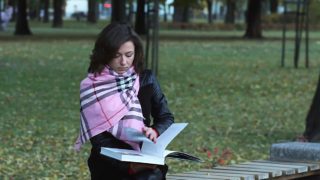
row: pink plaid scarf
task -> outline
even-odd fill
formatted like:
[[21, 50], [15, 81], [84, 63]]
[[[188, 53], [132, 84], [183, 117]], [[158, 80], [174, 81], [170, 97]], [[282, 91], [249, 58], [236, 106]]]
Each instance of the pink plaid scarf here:
[[140, 150], [140, 143], [143, 136], [142, 130], [144, 126], [143, 117], [140, 103], [137, 97], [139, 89], [139, 77], [135, 72], [133, 68], [131, 68], [125, 73], [120, 75], [108, 67], [106, 67], [100, 75], [96, 76], [93, 74], [89, 73], [88, 77], [83, 80], [80, 85], [80, 106], [81, 104], [80, 115], [81, 120], [80, 129], [80, 134], [76, 142], [75, 147], [76, 150], [80, 150], [81, 145], [94, 136], [105, 131], [107, 131], [117, 138], [124, 141], [132, 146], [136, 150]]

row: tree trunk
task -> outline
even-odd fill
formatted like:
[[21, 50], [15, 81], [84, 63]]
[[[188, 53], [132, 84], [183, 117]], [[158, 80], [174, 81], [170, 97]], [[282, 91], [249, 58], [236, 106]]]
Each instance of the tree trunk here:
[[319, 142], [320, 140], [320, 76], [319, 78], [315, 94], [307, 116], [306, 121], [304, 136], [308, 141], [317, 142]]
[[54, 0], [53, 2], [54, 10], [54, 14], [52, 27], [57, 28], [62, 27], [63, 25], [62, 16], [63, 12], [62, 10], [63, 0]]
[[273, 13], [277, 13], [278, 5], [278, 0], [269, 0], [270, 4], [270, 12]]
[[30, 35], [32, 34], [30, 30], [27, 18], [27, 13], [26, 8], [27, 10], [27, 4], [26, 0], [18, 0], [18, 7], [17, 18], [15, 30], [14, 34], [17, 35]]
[[246, 18], [246, 22], [247, 26], [246, 31], [244, 37], [247, 38], [254, 39], [258, 39], [262, 38], [262, 32], [261, 19], [261, 15], [262, 1], [260, 0], [249, 0], [247, 9]]
[[227, 0], [227, 10], [225, 19], [225, 23], [228, 24], [233, 24], [235, 23], [235, 19], [236, 5], [236, 0]]
[[44, 23], [48, 23], [49, 21], [49, 7], [50, 5], [49, 0], [44, 0], [44, 4], [43, 15], [43, 21]]
[[182, 19], [182, 22], [187, 23], [189, 22], [190, 18], [190, 8], [189, 4], [186, 4], [184, 7]]
[[134, 9], [133, 0], [129, 0], [128, 4], [129, 2], [129, 10], [127, 18], [128, 23], [131, 25], [133, 25], [133, 23]]
[[183, 7], [180, 7], [176, 5], [174, 5], [173, 21], [174, 22], [182, 22]]
[[146, 20], [145, 7], [144, 9], [145, 5], [145, 0], [138, 0], [136, 17], [135, 27], [135, 31], [140, 35], [145, 35], [147, 31], [146, 26]]
[[17, 15], [17, 4], [16, 0], [12, 0], [8, 2], [10, 2], [10, 6], [11, 4], [13, 8], [13, 12], [12, 17], [10, 21], [11, 22], [12, 22], [16, 21]]
[[166, 2], [164, 2], [163, 5], [163, 12], [164, 10], [163, 14], [164, 12], [163, 17], [163, 21], [166, 22], [167, 22], [167, 11]]
[[37, 8], [38, 6], [37, 11], [37, 18], [39, 22], [41, 22], [43, 17], [41, 16], [44, 14], [42, 14], [44, 3], [45, 2], [41, 1], [39, 2]]
[[32, 8], [33, 9], [29, 8], [29, 15], [28, 13], [30, 20], [34, 21], [32, 20], [34, 20], [38, 17], [37, 14], [37, 10], [38, 12], [37, 8], [37, 4], [34, 4]]
[[124, 0], [112, 0], [112, 13], [111, 22], [125, 22], [123, 23], [127, 22], [126, 17], [126, 1]]
[[210, 25], [213, 21], [212, 14], [212, 9], [213, 1], [211, 0], [206, 0], [207, 4], [208, 12], [208, 22]]
[[174, 9], [173, 20], [175, 22], [180, 22], [187, 23], [189, 22], [190, 14], [190, 6], [188, 2], [186, 2], [182, 3], [181, 1], [177, 1], [177, 3], [172, 4], [174, 5]]
[[87, 21], [90, 23], [95, 24], [97, 21], [96, 13], [97, 11], [97, 1], [95, 0], [88, 0], [88, 12]]

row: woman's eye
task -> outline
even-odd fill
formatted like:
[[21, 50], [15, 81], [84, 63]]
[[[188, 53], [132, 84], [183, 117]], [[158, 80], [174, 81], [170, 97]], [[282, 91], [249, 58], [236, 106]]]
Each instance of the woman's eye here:
[[126, 54], [126, 57], [131, 57], [135, 54], [134, 53], [133, 53]]

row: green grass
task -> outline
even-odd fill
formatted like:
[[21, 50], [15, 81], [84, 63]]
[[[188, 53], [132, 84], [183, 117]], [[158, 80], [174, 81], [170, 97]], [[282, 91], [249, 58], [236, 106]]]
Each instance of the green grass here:
[[[159, 79], [162, 89], [167, 97], [170, 108], [174, 114], [177, 122], [188, 122], [189, 126], [170, 144], [169, 149], [185, 151], [203, 158], [205, 162], [200, 164], [173, 160], [169, 160], [170, 173], [180, 172], [209, 167], [213, 162], [208, 158], [204, 149], [212, 150], [216, 148], [223, 149], [229, 148], [233, 154], [231, 163], [236, 163], [256, 159], [267, 159], [270, 146], [274, 142], [292, 140], [303, 132], [305, 119], [318, 81], [320, 60], [319, 60], [320, 44], [318, 40], [310, 40], [310, 59], [311, 67], [307, 69], [303, 67], [303, 58], [300, 59], [300, 69], [293, 69], [293, 47], [289, 46], [285, 68], [280, 68], [281, 41], [277, 40], [267, 41], [247, 41], [243, 40], [225, 41], [164, 41], [160, 42], [159, 57]], [[89, 174], [86, 162], [90, 148], [89, 142], [78, 154], [72, 149], [79, 130], [79, 81], [85, 77], [88, 64], [88, 57], [93, 46], [93, 39], [81, 39], [73, 40], [60, 38], [40, 41], [36, 41], [32, 38], [17, 38], [13, 41], [1, 41], [0, 47], [0, 179], [11, 179], [88, 179]], [[10, 32], [0, 32], [0, 36], [9, 36]], [[44, 30], [33, 28], [40, 33], [46, 34]], [[47, 30], [48, 34], [54, 34], [53, 30]], [[91, 28], [93, 34], [99, 29]], [[63, 32], [67, 38], [68, 32]]]

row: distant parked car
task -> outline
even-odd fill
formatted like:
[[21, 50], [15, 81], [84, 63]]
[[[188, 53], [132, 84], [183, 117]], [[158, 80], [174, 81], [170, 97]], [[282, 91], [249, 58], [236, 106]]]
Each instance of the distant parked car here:
[[75, 20], [79, 21], [83, 18], [86, 18], [87, 17], [86, 13], [85, 13], [81, 11], [77, 12], [75, 12], [71, 14], [71, 17], [77, 19]]

